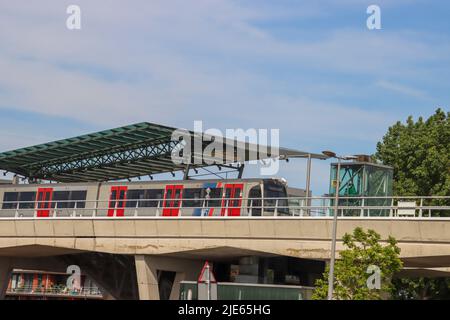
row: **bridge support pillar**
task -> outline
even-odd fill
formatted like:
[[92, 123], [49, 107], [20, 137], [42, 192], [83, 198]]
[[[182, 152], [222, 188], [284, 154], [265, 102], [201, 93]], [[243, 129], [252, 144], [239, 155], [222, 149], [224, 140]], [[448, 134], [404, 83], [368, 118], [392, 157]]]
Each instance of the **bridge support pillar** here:
[[135, 258], [136, 274], [138, 286], [139, 300], [160, 300], [158, 281], [157, 270], [155, 265], [148, 256], [142, 255], [136, 255]]
[[[179, 258], [144, 255], [136, 255], [135, 258], [136, 273], [138, 285], [139, 299], [142, 300], [157, 300], [161, 299], [178, 300], [180, 293], [180, 282], [184, 280], [196, 281], [203, 265], [203, 261], [197, 260]], [[169, 287], [167, 282], [158, 277], [158, 274], [162, 275], [163, 272], [170, 272], [175, 274], [173, 280], [169, 282]]]
[[0, 300], [4, 300], [6, 292], [9, 282], [12, 270], [12, 266], [11, 259], [7, 258], [0, 258]]
[[180, 282], [187, 279], [186, 274], [187, 273], [181, 272], [177, 272], [175, 276], [174, 282], [171, 291], [169, 300], [179, 300], [180, 292]]

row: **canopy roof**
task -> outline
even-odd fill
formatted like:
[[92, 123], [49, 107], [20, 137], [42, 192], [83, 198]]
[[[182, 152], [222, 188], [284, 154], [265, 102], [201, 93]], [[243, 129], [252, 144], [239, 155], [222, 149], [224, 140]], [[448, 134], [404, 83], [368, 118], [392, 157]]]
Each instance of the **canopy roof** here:
[[[173, 161], [171, 156], [181, 142], [172, 140], [172, 133], [178, 129], [146, 122], [131, 125], [84, 135], [0, 153], [0, 169], [18, 174], [31, 179], [39, 179], [63, 182], [103, 181], [123, 179], [166, 172], [172, 172], [187, 169], [186, 164], [178, 164]], [[262, 145], [240, 144], [233, 140], [223, 140], [223, 151], [227, 145], [232, 144], [232, 154], [226, 152], [213, 154], [215, 158], [225, 164], [248, 161], [250, 151], [260, 149]], [[281, 159], [296, 157], [306, 157], [310, 154], [312, 158], [325, 159], [323, 155], [304, 152], [284, 148], [280, 148], [279, 155]], [[193, 153], [192, 160], [198, 159], [190, 164], [188, 168], [197, 168], [212, 165]], [[210, 137], [205, 135], [185, 130], [193, 136]], [[262, 156], [258, 154], [258, 160], [273, 157], [269, 155]], [[210, 142], [206, 141], [201, 143], [203, 151]], [[241, 150], [245, 157], [239, 156]]]

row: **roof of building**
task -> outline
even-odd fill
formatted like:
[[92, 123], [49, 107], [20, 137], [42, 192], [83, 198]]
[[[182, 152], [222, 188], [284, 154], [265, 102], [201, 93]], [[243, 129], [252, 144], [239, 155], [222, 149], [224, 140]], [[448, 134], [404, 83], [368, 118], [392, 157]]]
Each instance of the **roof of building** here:
[[[0, 153], [0, 169], [32, 179], [39, 179], [62, 182], [104, 181], [122, 179], [167, 172], [172, 172], [186, 169], [186, 164], [172, 162], [172, 153], [179, 152], [180, 140], [173, 140], [172, 135], [176, 128], [145, 122], [131, 125], [37, 145], [6, 152]], [[241, 145], [234, 140], [223, 140], [223, 152], [215, 152], [213, 158], [205, 159], [197, 153], [192, 152], [190, 168], [205, 167], [211, 165], [211, 159], [226, 165], [255, 159], [250, 157], [250, 153], [255, 150], [260, 150], [261, 146], [247, 143]], [[300, 157], [306, 157], [310, 154], [312, 158], [325, 159], [326, 157], [320, 154], [314, 154], [280, 147], [279, 152], [280, 159]], [[209, 138], [200, 140], [202, 154], [206, 147], [210, 144], [211, 136], [183, 130], [194, 137]], [[257, 160], [266, 159], [274, 156], [270, 155], [257, 153]], [[229, 145], [232, 152], [226, 151]]]
[[[369, 166], [381, 168], [391, 170], [393, 170], [393, 167], [388, 165], [385, 165], [381, 163], [372, 162], [354, 161], [345, 161], [340, 163], [342, 167], [347, 166], [345, 167], [352, 166]], [[339, 164], [336, 162], [332, 162], [330, 166], [335, 167]]]

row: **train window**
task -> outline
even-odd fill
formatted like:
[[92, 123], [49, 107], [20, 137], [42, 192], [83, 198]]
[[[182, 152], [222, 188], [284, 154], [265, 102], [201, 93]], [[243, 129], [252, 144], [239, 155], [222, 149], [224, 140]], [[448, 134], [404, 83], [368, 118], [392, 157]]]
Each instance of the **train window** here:
[[116, 201], [117, 195], [117, 191], [116, 189], [112, 189], [110, 196], [109, 208], [116, 208]]
[[[264, 210], [268, 212], [274, 212], [276, 206], [277, 208], [277, 213], [288, 214], [289, 212], [288, 204], [287, 199], [287, 194], [285, 186], [280, 183], [277, 183], [273, 181], [266, 181], [264, 184], [264, 199], [265, 197], [264, 206]], [[275, 200], [270, 200], [270, 198], [285, 198], [283, 199]]]
[[233, 195], [234, 200], [231, 201], [231, 207], [240, 207], [241, 198], [241, 194], [242, 188], [239, 187], [235, 187], [234, 192], [234, 197]]
[[[137, 205], [138, 200], [144, 199], [144, 196], [145, 190], [139, 189], [135, 190], [127, 190], [127, 198], [126, 207], [129, 208], [135, 208]], [[139, 204], [139, 208], [141, 205], [142, 204]]]
[[199, 208], [203, 206], [203, 197], [204, 189], [200, 188], [187, 188], [189, 189], [184, 189], [183, 196], [184, 197], [183, 202], [183, 207], [192, 207]]
[[34, 202], [36, 198], [36, 192], [23, 192], [19, 193], [19, 209], [33, 209], [35, 205]]
[[72, 202], [70, 202], [70, 206], [72, 209], [75, 205], [76, 202], [76, 208], [85, 208], [85, 202], [87, 194], [87, 191], [85, 190], [79, 191], [71, 191], [70, 198], [71, 201], [72, 199]]
[[168, 200], [172, 199], [172, 195], [173, 189], [169, 188], [171, 189], [167, 189], [165, 196], [165, 199], [169, 199]]
[[176, 208], [180, 206], [180, 200], [182, 197], [182, 189], [177, 189], [179, 188], [175, 189], [175, 194], [173, 200], [174, 200], [173, 205], [174, 208]]
[[54, 191], [53, 194], [52, 204], [52, 208], [54, 208], [57, 202], [57, 207], [61, 209], [66, 208], [75, 208], [75, 202], [77, 208], [85, 208], [85, 203], [87, 191], [83, 190], [84, 191]]
[[119, 192], [119, 197], [118, 208], [123, 208], [124, 206], [124, 199], [126, 203], [125, 196], [125, 194], [126, 190], [120, 189]]
[[164, 190], [160, 189], [148, 189], [146, 190], [145, 191], [145, 197], [146, 201], [141, 201], [140, 206], [145, 207], [158, 207], [159, 202], [161, 202], [158, 200], [163, 198], [163, 196]]
[[[207, 200], [206, 199], [205, 207], [221, 207], [221, 201], [223, 189], [221, 188], [208, 188], [206, 189], [205, 190], [205, 196], [204, 196]], [[212, 199], [213, 200], [208, 200], [208, 199]]]
[[262, 194], [261, 193], [261, 187], [259, 186], [254, 186], [254, 187], [250, 189], [249, 193], [248, 208], [248, 212], [253, 216], [261, 216], [261, 207], [262, 203], [261, 198]]
[[2, 207], [2, 209], [15, 209], [17, 206], [17, 202], [19, 194], [18, 192], [5, 192], [4, 195]]
[[162, 199], [163, 195], [163, 189], [132, 189], [127, 191], [127, 196], [126, 207], [131, 208], [135, 208], [138, 203], [138, 207], [158, 207], [159, 199]]
[[57, 207], [61, 209], [64, 208], [68, 208], [69, 192], [67, 191], [54, 191], [53, 193], [53, 197], [52, 208], [54, 208], [57, 202]]

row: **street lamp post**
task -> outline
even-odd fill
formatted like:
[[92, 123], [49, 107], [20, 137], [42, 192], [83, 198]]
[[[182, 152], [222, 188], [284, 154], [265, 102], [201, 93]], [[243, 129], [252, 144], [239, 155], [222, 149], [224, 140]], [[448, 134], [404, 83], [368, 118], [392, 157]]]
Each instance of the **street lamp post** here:
[[206, 272], [207, 280], [206, 278], [207, 288], [207, 300], [211, 300], [211, 286], [210, 271], [210, 267], [208, 263], [206, 266]]
[[334, 270], [336, 250], [337, 226], [337, 221], [339, 205], [339, 196], [340, 180], [340, 176], [341, 160], [347, 160], [356, 159], [356, 156], [347, 156], [343, 157], [341, 156], [337, 156], [335, 152], [329, 151], [323, 151], [322, 153], [330, 158], [334, 158], [338, 160], [337, 166], [336, 177], [335, 201], [333, 221], [332, 234], [331, 254], [330, 263], [328, 283], [328, 293], [327, 297], [329, 301], [333, 299], [334, 282]]
[[306, 201], [307, 202], [302, 205], [306, 205], [307, 209], [306, 210], [306, 215], [308, 216], [310, 215], [310, 211], [308, 207], [310, 206], [311, 202], [310, 193], [311, 173], [311, 166], [312, 158], [310, 152], [308, 155], [307, 162], [306, 181], [306, 198], [305, 196]]

